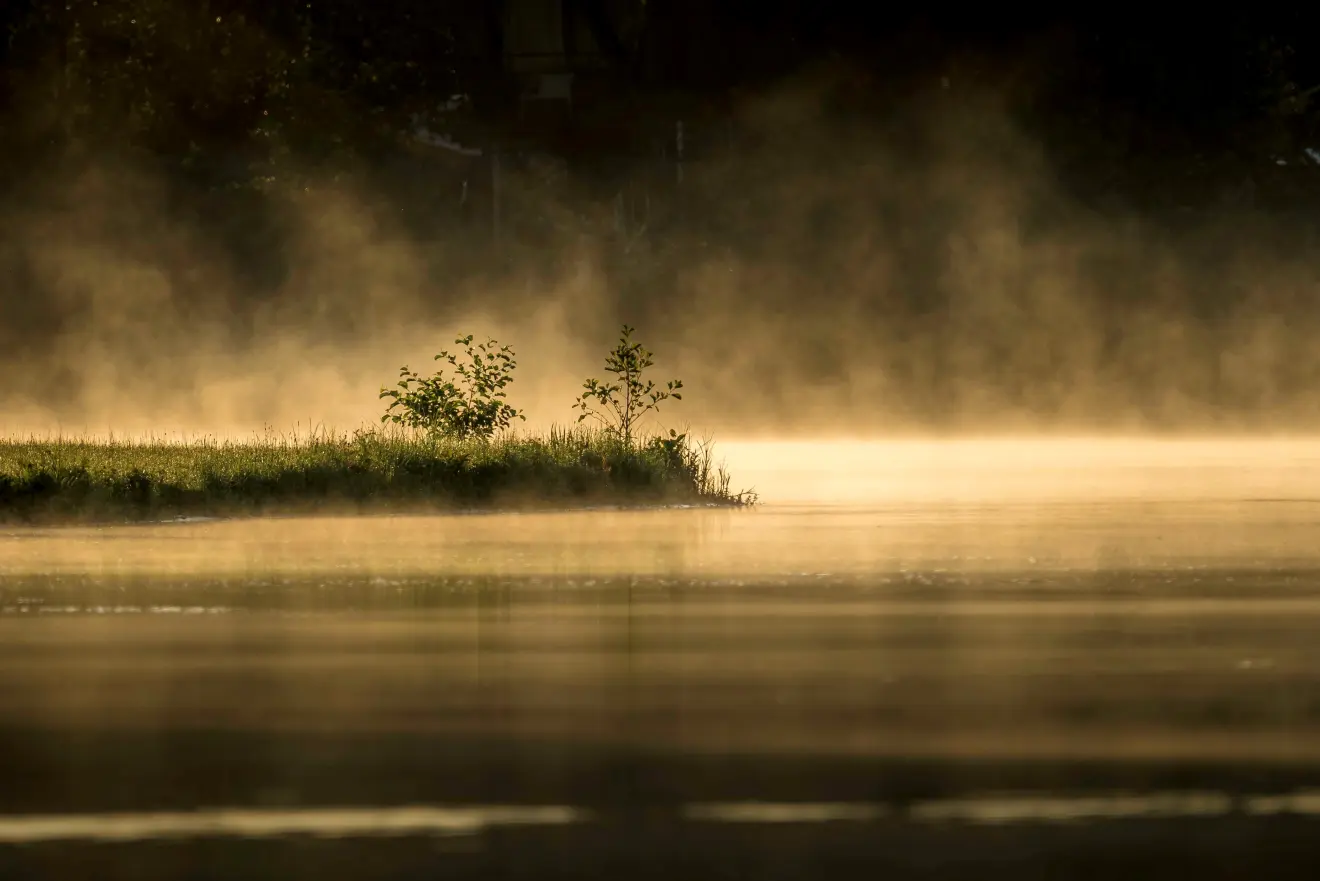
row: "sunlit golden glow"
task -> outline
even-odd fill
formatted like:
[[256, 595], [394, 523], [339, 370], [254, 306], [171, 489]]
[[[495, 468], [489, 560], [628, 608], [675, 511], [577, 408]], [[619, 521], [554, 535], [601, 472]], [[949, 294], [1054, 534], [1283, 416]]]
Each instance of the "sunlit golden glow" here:
[[740, 486], [755, 486], [767, 504], [751, 511], [691, 510], [500, 513], [465, 516], [179, 523], [94, 529], [10, 530], [0, 542], [0, 573], [46, 572], [274, 574], [296, 572], [390, 574], [653, 575], [742, 578], [881, 573], [913, 568], [1002, 569], [1145, 565], [1282, 564], [1320, 560], [1313, 526], [1320, 511], [1320, 444], [1307, 439], [1166, 441], [996, 439], [870, 443], [729, 443], [722, 449]]
[[[1175, 232], [1128, 211], [1101, 216], [1060, 185], [1043, 148], [1006, 113], [1003, 97], [966, 82], [947, 102], [922, 94], [892, 111], [924, 146], [915, 155], [862, 125], [835, 131], [821, 113], [839, 71], [748, 95], [735, 109], [736, 125], [766, 145], [692, 163], [685, 186], [719, 217], [622, 242], [613, 230], [614, 195], [508, 171], [504, 189], [539, 231], [536, 242], [507, 241], [501, 260], [474, 267], [472, 253], [488, 245], [488, 227], [457, 224], [444, 210], [421, 238], [367, 183], [324, 179], [313, 169], [296, 169], [301, 187], [273, 185], [265, 210], [280, 218], [281, 240], [259, 259], [233, 253], [210, 225], [181, 221], [168, 185], [141, 168], [94, 156], [74, 174], [31, 180], [27, 199], [1, 212], [15, 281], [1, 296], [22, 299], [12, 343], [0, 348], [0, 431], [232, 432], [322, 424], [342, 430], [379, 416], [376, 393], [405, 363], [418, 368], [462, 333], [489, 334], [516, 347], [520, 363], [512, 398], [536, 427], [573, 418], [569, 404], [625, 320], [657, 354], [657, 370], [685, 380], [686, 400], [663, 413], [660, 425], [758, 437], [923, 431], [1256, 431], [1318, 428], [1320, 359], [1311, 248], [1282, 220], [1227, 207], [1206, 212], [1192, 229]], [[419, 184], [426, 212], [446, 196]]]

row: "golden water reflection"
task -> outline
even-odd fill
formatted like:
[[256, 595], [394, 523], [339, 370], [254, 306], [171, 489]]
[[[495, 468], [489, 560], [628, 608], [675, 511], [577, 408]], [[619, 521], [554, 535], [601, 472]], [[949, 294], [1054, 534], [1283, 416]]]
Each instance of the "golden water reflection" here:
[[709, 576], [735, 577], [849, 575], [917, 569], [934, 570], [1076, 569], [1174, 566], [1289, 567], [1320, 561], [1320, 443], [1310, 440], [1220, 441], [1020, 441], [1016, 440], [861, 443], [733, 443], [721, 448], [740, 486], [755, 486], [766, 503], [753, 510], [691, 509], [480, 514], [437, 517], [303, 518], [58, 529], [0, 531], [0, 576], [45, 573], [276, 575], [280, 573]]

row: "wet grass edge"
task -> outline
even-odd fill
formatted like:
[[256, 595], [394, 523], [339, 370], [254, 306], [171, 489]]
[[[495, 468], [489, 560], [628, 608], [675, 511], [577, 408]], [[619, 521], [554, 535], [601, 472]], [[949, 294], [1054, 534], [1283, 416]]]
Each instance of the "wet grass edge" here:
[[691, 505], [740, 507], [756, 503], [754, 493], [731, 491], [729, 474], [714, 462], [711, 443], [622, 443], [609, 432], [553, 428], [548, 434], [506, 434], [489, 441], [452, 440], [399, 430], [361, 430], [349, 433], [321, 432], [298, 436], [266, 434], [245, 441], [205, 437], [189, 440], [69, 438], [0, 439], [0, 524], [41, 525], [152, 522], [188, 517], [399, 514]]

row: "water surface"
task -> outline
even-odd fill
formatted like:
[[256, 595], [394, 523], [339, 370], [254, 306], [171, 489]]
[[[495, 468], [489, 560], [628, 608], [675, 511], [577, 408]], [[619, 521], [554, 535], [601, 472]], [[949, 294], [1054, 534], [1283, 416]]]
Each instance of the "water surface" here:
[[[910, 843], [929, 840], [935, 852], [973, 846], [966, 824], [1020, 827], [1039, 847], [1090, 853], [1095, 841], [1030, 830], [1041, 824], [1150, 825], [1164, 855], [1188, 848], [1170, 829], [1207, 829], [1251, 855], [1271, 822], [1277, 849], [1315, 841], [1320, 772], [1320, 444], [1291, 441], [1009, 441], [810, 445], [733, 443], [722, 448], [740, 485], [755, 485], [766, 504], [751, 510], [697, 509], [199, 522], [61, 529], [9, 529], [0, 535], [0, 837], [43, 851], [71, 838], [105, 840], [472, 835], [489, 840], [544, 834], [590, 853], [602, 843], [664, 833], [668, 855], [728, 842], [681, 828], [892, 826]], [[818, 877], [822, 840], [865, 858], [876, 837], [836, 841], [823, 831], [787, 855]], [[975, 838], [1018, 872], [1040, 869], [1032, 851]], [[498, 875], [512, 852], [494, 846], [470, 866]], [[55, 877], [27, 862], [8, 864], [13, 877]], [[406, 865], [435, 868], [433, 850]]]

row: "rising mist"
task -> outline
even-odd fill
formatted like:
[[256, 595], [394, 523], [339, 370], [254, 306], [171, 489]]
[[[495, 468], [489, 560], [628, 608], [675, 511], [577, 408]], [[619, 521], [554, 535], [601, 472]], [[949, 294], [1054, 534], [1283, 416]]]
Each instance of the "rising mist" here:
[[692, 393], [661, 420], [735, 437], [953, 432], [1301, 431], [1318, 427], [1320, 352], [1315, 346], [1317, 288], [1304, 234], [1278, 219], [1233, 203], [1174, 223], [1149, 219], [1133, 206], [1077, 198], [1046, 147], [1015, 122], [1013, 109], [1033, 87], [1020, 81], [939, 79], [864, 121], [830, 112], [837, 95], [857, 87], [857, 72], [836, 64], [739, 98], [721, 143], [709, 143], [674, 185], [672, 162], [648, 159], [584, 183], [544, 154], [510, 156], [502, 172], [504, 226], [496, 243], [489, 219], [463, 220], [456, 207], [490, 175], [480, 160], [455, 170], [429, 159], [341, 175], [291, 157], [259, 196], [209, 201], [179, 186], [142, 155], [84, 145], [78, 155], [45, 164], [2, 211], [0, 389], [3, 431], [239, 432], [298, 424], [352, 427], [380, 415], [376, 393], [405, 363], [421, 369], [459, 333], [491, 334], [517, 348], [521, 363], [512, 395], [535, 426], [571, 420], [570, 402], [624, 321], [635, 324], [664, 374], [682, 377]]

